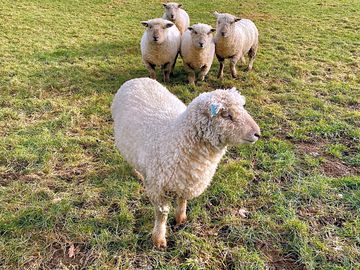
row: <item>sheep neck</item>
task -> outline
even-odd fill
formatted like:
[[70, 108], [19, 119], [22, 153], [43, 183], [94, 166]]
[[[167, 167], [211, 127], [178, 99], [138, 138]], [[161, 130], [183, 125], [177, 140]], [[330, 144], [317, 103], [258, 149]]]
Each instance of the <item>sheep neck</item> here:
[[177, 142], [174, 146], [174, 152], [178, 152], [182, 153], [181, 157], [185, 156], [189, 159], [183, 158], [185, 159], [179, 158], [179, 163], [187, 163], [192, 162], [203, 163], [219, 161], [225, 152], [226, 146], [214, 146], [203, 137], [199, 128], [200, 122], [196, 115], [189, 111], [189, 107], [185, 112], [180, 115], [173, 124], [172, 128], [168, 130], [172, 130], [177, 138]]

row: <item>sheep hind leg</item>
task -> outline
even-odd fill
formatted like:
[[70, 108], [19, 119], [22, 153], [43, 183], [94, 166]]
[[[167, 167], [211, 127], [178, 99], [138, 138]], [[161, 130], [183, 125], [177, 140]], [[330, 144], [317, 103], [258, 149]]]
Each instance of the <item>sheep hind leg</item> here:
[[185, 223], [187, 219], [186, 210], [187, 204], [187, 200], [184, 199], [180, 197], [178, 197], [177, 200], [176, 217], [175, 215], [176, 220], [176, 224], [179, 225]]
[[146, 67], [149, 72], [149, 75], [151, 79], [155, 79], [156, 81], [156, 74], [155, 69], [156, 65], [146, 61], [144, 62]]
[[170, 75], [171, 76], [175, 75], [174, 74], [174, 70], [175, 66], [179, 53], [178, 53], [175, 58], [173, 63], [172, 63]]
[[256, 57], [258, 46], [259, 45], [256, 45], [254, 46], [250, 49], [248, 53], [249, 57], [249, 64], [247, 70], [250, 71], [252, 70], [254, 61]]
[[219, 68], [218, 75], [216, 76], [220, 79], [224, 78], [223, 77], [224, 67], [224, 58], [220, 57], [221, 56], [216, 55], [220, 65]]
[[167, 203], [162, 205], [155, 205], [155, 222], [152, 234], [152, 240], [155, 247], [159, 249], [164, 248], [167, 246], [166, 237], [166, 224], [169, 211], [169, 207]]
[[230, 68], [231, 74], [233, 78], [237, 78], [237, 74], [236, 65], [239, 59], [240, 58], [234, 57], [232, 59], [231, 57], [230, 64]]

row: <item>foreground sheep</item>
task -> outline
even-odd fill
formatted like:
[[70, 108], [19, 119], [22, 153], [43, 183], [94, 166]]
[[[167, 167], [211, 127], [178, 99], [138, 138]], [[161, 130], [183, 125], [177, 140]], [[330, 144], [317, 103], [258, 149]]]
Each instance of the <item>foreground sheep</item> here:
[[176, 26], [179, 30], [182, 35], [190, 25], [190, 20], [188, 15], [186, 11], [182, 9], [181, 10], [182, 5], [177, 3], [172, 2], [170, 3], [164, 3], [163, 5], [165, 9], [165, 12], [163, 16], [164, 19], [174, 22]]
[[166, 247], [166, 223], [169, 211], [169, 200], [175, 197], [177, 198], [176, 220], [178, 224], [186, 221], [186, 208], [187, 200], [199, 196], [209, 185], [219, 162], [226, 150], [226, 146], [243, 143], [253, 143], [259, 138], [260, 130], [258, 126], [244, 108], [245, 98], [235, 90], [218, 90], [200, 95], [191, 102], [187, 107], [164, 87], [156, 81], [148, 78], [140, 78], [128, 81], [123, 84], [115, 96], [112, 106], [112, 114], [114, 121], [115, 139], [116, 145], [125, 159], [143, 176], [146, 192], [155, 207], [155, 223], [152, 235], [153, 242], [156, 247]]
[[215, 38], [216, 50], [216, 55], [220, 63], [220, 66], [218, 74], [218, 78], [223, 78], [224, 63], [224, 59], [230, 58], [230, 63], [231, 75], [235, 78], [237, 77], [236, 66], [239, 59], [244, 60], [245, 54], [248, 54], [249, 58], [248, 70], [251, 70], [255, 59], [258, 47], [258, 31], [255, 25], [251, 20], [245, 19], [239, 19], [230, 14], [224, 13], [219, 13], [215, 12], [214, 14], [217, 18], [217, 27], [216, 29], [217, 33]]
[[141, 22], [147, 28], [142, 37], [141, 42], [141, 47], [142, 59], [149, 72], [152, 79], [156, 79], [155, 67], [160, 66], [163, 71], [163, 78], [165, 82], [169, 82], [169, 76], [172, 72], [175, 65], [178, 53], [180, 48], [181, 36], [179, 31], [172, 22], [160, 18], [159, 18]]
[[210, 25], [204, 24], [199, 23], [189, 27], [187, 31], [183, 34], [181, 42], [181, 55], [183, 59], [185, 68], [188, 72], [188, 79], [190, 84], [195, 84], [195, 71], [200, 70], [199, 78], [202, 82], [209, 71], [213, 61], [215, 50], [215, 44], [213, 40], [213, 34], [212, 34], [215, 30]]

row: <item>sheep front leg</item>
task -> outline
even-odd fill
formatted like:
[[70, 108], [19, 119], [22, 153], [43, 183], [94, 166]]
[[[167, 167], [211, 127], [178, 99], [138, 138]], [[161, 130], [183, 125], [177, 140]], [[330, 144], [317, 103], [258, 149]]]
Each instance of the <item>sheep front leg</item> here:
[[156, 65], [151, 63], [147, 61], [144, 61], [144, 63], [146, 67], [149, 72], [151, 80], [152, 79], [156, 79], [156, 74], [155, 69]]
[[190, 85], [195, 85], [195, 72], [193, 68], [192, 68], [190, 64], [186, 63], [184, 63], [184, 66], [185, 68], [188, 73], [188, 81]]
[[206, 65], [205, 65], [201, 67], [201, 70], [199, 74], [199, 79], [200, 81], [204, 81], [205, 77], [208, 73], [210, 69], [210, 66]]
[[176, 224], [179, 225], [185, 223], [187, 219], [186, 210], [187, 204], [187, 200], [184, 199], [180, 197], [178, 197], [177, 200], [176, 217]]
[[217, 78], [218, 77], [220, 79], [224, 78], [223, 77], [224, 65], [224, 58], [223, 58], [218, 55], [216, 55], [218, 60], [220, 64], [218, 74]]
[[152, 234], [152, 240], [155, 247], [159, 249], [161, 248], [165, 248], [167, 246], [166, 237], [166, 224], [169, 211], [169, 207], [167, 203], [162, 205], [155, 205], [155, 223]]
[[172, 64], [171, 66], [170, 62], [167, 63], [162, 66], [163, 72], [163, 79], [165, 83], [168, 83], [170, 80], [170, 73], [172, 68]]
[[231, 74], [233, 78], [237, 78], [237, 74], [236, 65], [239, 59], [241, 59], [241, 57], [237, 56], [235, 56], [231, 58], [230, 62], [230, 66]]

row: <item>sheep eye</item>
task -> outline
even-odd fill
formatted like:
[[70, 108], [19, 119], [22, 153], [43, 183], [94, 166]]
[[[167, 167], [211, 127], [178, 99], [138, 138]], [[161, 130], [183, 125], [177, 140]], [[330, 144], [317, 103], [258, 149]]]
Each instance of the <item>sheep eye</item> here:
[[198, 32], [194, 31], [194, 34], [198, 34]]
[[222, 113], [222, 117], [225, 119], [227, 119], [233, 121], [233, 117], [232, 116], [229, 112], [225, 111]]

